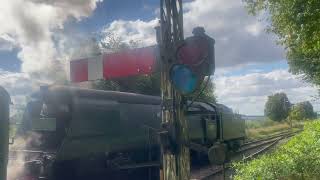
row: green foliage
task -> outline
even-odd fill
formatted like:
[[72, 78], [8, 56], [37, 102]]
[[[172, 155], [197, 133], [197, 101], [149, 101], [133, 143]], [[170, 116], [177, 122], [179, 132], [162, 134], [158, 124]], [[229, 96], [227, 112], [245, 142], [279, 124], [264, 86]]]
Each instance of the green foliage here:
[[234, 178], [236, 180], [265, 179], [263, 180], [286, 179], [294, 180], [307, 179], [318, 179], [320, 170], [320, 121], [319, 120], [306, 123], [305, 128], [303, 132], [297, 135], [290, 140], [284, 145], [280, 147], [272, 153], [263, 155], [259, 158], [248, 162], [243, 162], [235, 163], [234, 166], [236, 174]]
[[[151, 95], [160, 95], [161, 91], [160, 90], [160, 73], [155, 73], [151, 75], [143, 75], [118, 79], [110, 80], [100, 80], [92, 83], [93, 89], [120, 91], [137, 93]], [[101, 47], [100, 52], [117, 52], [126, 49], [135, 48], [139, 46], [139, 42], [131, 41], [128, 43], [124, 42], [122, 38], [110, 32], [102, 33], [100, 38], [99, 47]]]
[[304, 120], [306, 116], [305, 114], [306, 114], [304, 110], [305, 109], [301, 107], [303, 106], [293, 106], [290, 112], [289, 117], [290, 120], [301, 121], [299, 120]]
[[94, 83], [93, 84], [93, 88], [95, 89], [106, 90], [121, 91], [126, 92], [141, 93], [139, 94], [155, 95], [160, 96], [160, 76], [159, 72], [151, 75], [145, 75], [132, 77], [124, 78], [116, 80], [101, 80]]
[[291, 128], [290, 127], [287, 123], [282, 121], [282, 122], [273, 121], [269, 119], [264, 119], [266, 120], [254, 120], [246, 121], [246, 133], [247, 139], [257, 139], [261, 138], [275, 134], [277, 134], [280, 132], [286, 131]]
[[253, 129], [266, 127], [268, 126], [272, 126], [278, 124], [278, 122], [273, 121], [269, 119], [265, 119], [263, 120], [246, 120], [245, 125], [246, 123], [246, 129]]
[[305, 102], [298, 103], [293, 106], [291, 110], [289, 115], [289, 119], [293, 120], [297, 120], [312, 119], [316, 118], [316, 114], [313, 110], [313, 106], [312, 105], [309, 101], [305, 101]]
[[272, 120], [277, 121], [281, 121], [287, 118], [287, 117], [289, 113], [291, 104], [290, 103], [285, 93], [276, 93], [276, 94], [269, 96], [268, 95], [268, 99], [265, 105], [265, 111], [264, 109], [265, 116], [266, 116]]
[[305, 79], [318, 85], [320, 84], [320, 30], [319, 26], [320, 22], [320, 0], [243, 0], [246, 2], [249, 13], [255, 15], [262, 11], [266, 10], [268, 13], [270, 25], [267, 30], [276, 34], [279, 38], [279, 43], [285, 47], [287, 51], [287, 57], [291, 72], [304, 75]]
[[[137, 93], [150, 95], [159, 96], [161, 95], [160, 86], [160, 75], [159, 73], [155, 73], [151, 75], [146, 75], [124, 78], [116, 80], [101, 80], [96, 82], [92, 84], [94, 89], [119, 91]], [[191, 100], [197, 97], [197, 100], [202, 101], [212, 102], [216, 102], [216, 98], [214, 95], [214, 84], [211, 80], [207, 85], [206, 88], [204, 82], [199, 89], [203, 89], [200, 94], [196, 93], [195, 95], [191, 95], [187, 96], [187, 99]]]

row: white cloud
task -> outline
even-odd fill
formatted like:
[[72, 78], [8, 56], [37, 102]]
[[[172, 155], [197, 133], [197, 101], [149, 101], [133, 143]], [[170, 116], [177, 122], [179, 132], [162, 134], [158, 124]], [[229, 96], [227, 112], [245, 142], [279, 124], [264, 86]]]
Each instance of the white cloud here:
[[29, 94], [36, 88], [34, 82], [32, 81], [31, 80], [29, 75], [24, 73], [16, 73], [8, 72], [1, 70], [0, 71], [0, 86], [4, 87], [7, 90], [10, 95], [13, 105], [11, 105], [11, 109], [13, 113], [22, 105], [26, 104], [26, 95]]
[[[216, 93], [218, 97], [218, 101], [229, 106], [243, 114], [262, 115], [264, 110], [264, 106], [268, 96], [274, 93], [279, 92], [285, 92], [292, 103], [295, 103], [308, 100], [311, 101], [314, 99], [313, 96], [317, 95], [318, 90], [310, 84], [304, 82], [298, 77], [289, 73], [286, 68], [269, 72], [261, 73], [249, 73], [245, 75], [231, 76], [220, 76], [216, 77], [214, 81], [216, 85]], [[320, 110], [320, 107], [316, 104], [314, 104], [316, 110]]]
[[[265, 24], [256, 17], [249, 16], [241, 0], [231, 0], [227, 1], [223, 0], [197, 0], [184, 3], [184, 28], [186, 36], [190, 36], [193, 28], [197, 26], [201, 26], [205, 27], [207, 34], [214, 38], [216, 41], [216, 63], [218, 67], [230, 67], [243, 64], [258, 62], [263, 62], [278, 61], [283, 58], [283, 49], [276, 45], [274, 36], [265, 32], [264, 30]], [[156, 19], [149, 21], [143, 21], [139, 20], [135, 21], [128, 21], [118, 20], [113, 22], [106, 27], [106, 30], [113, 31], [126, 40], [139, 40], [143, 42], [142, 44], [147, 45], [155, 43], [155, 32], [154, 27], [157, 23]]]
[[0, 69], [0, 86], [5, 88], [9, 94], [11, 99], [12, 104], [13, 103], [10, 107], [11, 114], [15, 114], [18, 111], [25, 106], [28, 100], [28, 97], [34, 92], [38, 91], [40, 86], [43, 85], [47, 85], [52, 83], [46, 79], [48, 78], [46, 77], [33, 78], [35, 77], [35, 75], [27, 73], [15, 72], [10, 72]]
[[[117, 36], [118, 36], [125, 42], [130, 42], [131, 40], [137, 42], [141, 42], [142, 47], [143, 46], [147, 46], [152, 45], [156, 43], [155, 28], [158, 24], [158, 19], [155, 19], [147, 22], [140, 20], [130, 21], [118, 20], [114, 21], [107, 26], [103, 29], [103, 33], [113, 33]], [[106, 40], [108, 39], [103, 39]]]
[[[58, 34], [57, 30], [62, 29], [64, 24], [68, 19], [73, 18], [77, 20], [81, 20], [81, 18], [89, 16], [96, 7], [96, 3], [101, 0], [87, 0], [85, 1], [71, 0], [9, 0], [11, 1], [4, 0], [0, 0], [0, 25], [0, 47], [3, 46], [3, 49], [10, 49], [9, 43], [10, 44], [21, 49], [18, 53], [18, 57], [22, 62], [22, 72], [35, 72], [51, 66], [52, 62], [60, 58], [61, 54], [57, 52], [56, 42], [54, 42], [54, 36]], [[3, 37], [10, 37], [10, 39], [6, 38]]]
[[216, 63], [218, 67], [225, 67], [238, 65], [257, 62], [265, 62], [276, 61], [282, 59], [283, 49], [276, 45], [274, 36], [266, 33], [263, 29], [263, 22], [260, 22], [257, 17], [253, 17], [248, 15], [244, 6], [245, 4], [240, 0], [225, 1], [223, 0], [196, 0], [184, 5], [186, 12], [184, 15], [185, 30], [187, 34], [191, 34], [192, 28], [196, 26], [203, 26], [211, 37], [215, 38], [216, 42]]
[[263, 28], [262, 24], [259, 22], [252, 24], [246, 26], [245, 29], [246, 31], [250, 33], [254, 36], [257, 36], [262, 32]]

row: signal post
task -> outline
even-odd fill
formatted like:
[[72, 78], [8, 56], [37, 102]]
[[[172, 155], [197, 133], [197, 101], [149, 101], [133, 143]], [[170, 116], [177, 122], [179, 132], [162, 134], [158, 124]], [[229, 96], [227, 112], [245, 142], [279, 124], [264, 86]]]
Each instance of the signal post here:
[[175, 50], [178, 45], [183, 39], [183, 21], [182, 0], [160, 0], [160, 27], [156, 28], [157, 32], [157, 41], [159, 46], [160, 54], [159, 58], [161, 71], [161, 80], [162, 114], [162, 129], [160, 133], [160, 139], [162, 155], [162, 168], [160, 172], [161, 176], [164, 180], [182, 180], [189, 179], [190, 169], [190, 161], [189, 148], [187, 147], [188, 141], [188, 129], [186, 121], [184, 117], [185, 103], [182, 95], [174, 89], [170, 81], [170, 77], [169, 73], [171, 64], [176, 61]]
[[203, 27], [198, 27], [193, 30], [194, 36], [184, 39], [183, 32], [183, 17], [182, 0], [160, 0], [160, 27], [156, 27], [157, 33], [157, 40], [160, 51], [159, 60], [161, 68], [161, 86], [162, 108], [162, 129], [159, 134], [162, 154], [162, 168], [160, 171], [160, 177], [164, 180], [185, 180], [190, 179], [190, 162], [188, 124], [183, 114], [187, 111], [187, 107], [194, 102], [188, 103], [185, 98], [185, 95], [195, 94], [193, 101], [197, 98], [196, 91], [203, 91], [198, 89], [203, 81], [205, 76], [209, 76], [207, 82], [210, 76], [214, 73], [215, 66], [214, 53], [214, 40], [206, 35]]

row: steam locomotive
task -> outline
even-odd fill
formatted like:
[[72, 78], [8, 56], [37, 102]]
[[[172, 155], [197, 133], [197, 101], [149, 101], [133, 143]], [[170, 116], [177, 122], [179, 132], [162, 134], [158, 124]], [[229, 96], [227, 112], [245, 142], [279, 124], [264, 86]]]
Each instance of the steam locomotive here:
[[[148, 177], [156, 176], [161, 162], [158, 133], [161, 128], [161, 101], [159, 97], [130, 93], [86, 89], [64, 86], [48, 86], [40, 90], [27, 105], [22, 125], [18, 132], [20, 137], [32, 139], [25, 149], [42, 153], [25, 165], [33, 177], [53, 180], [76, 179], [102, 179], [107, 176], [107, 179], [125, 179], [120, 177], [115, 177], [115, 172], [148, 173]], [[223, 105], [200, 102], [194, 102], [188, 109], [186, 116], [188, 122], [191, 158], [196, 161], [201, 157], [208, 159], [211, 163], [218, 164], [225, 161], [227, 152], [234, 150], [241, 146], [245, 138], [245, 128], [244, 122], [239, 115], [233, 113], [231, 109]], [[107, 175], [106, 172], [114, 172]], [[35, 134], [37, 138], [32, 138]]]

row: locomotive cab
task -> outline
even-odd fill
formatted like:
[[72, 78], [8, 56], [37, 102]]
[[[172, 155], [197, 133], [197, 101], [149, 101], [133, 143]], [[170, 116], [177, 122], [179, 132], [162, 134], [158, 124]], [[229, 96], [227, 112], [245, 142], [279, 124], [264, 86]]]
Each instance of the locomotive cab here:
[[18, 131], [18, 136], [22, 137], [27, 138], [28, 143], [26, 148], [30, 150], [37, 150], [55, 152], [60, 145], [65, 135], [66, 127], [66, 123], [69, 112], [62, 106], [57, 106], [53, 104], [47, 104], [40, 100], [35, 100], [28, 103], [24, 112], [22, 124]]

